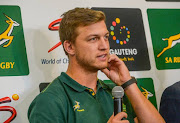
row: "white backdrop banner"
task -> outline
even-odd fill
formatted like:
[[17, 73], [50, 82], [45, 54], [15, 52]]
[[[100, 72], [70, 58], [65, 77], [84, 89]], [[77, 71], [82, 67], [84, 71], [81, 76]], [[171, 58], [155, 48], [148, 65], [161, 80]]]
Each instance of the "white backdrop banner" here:
[[[65, 0], [67, 1], [57, 0], [46, 1], [42, 0], [28, 0], [24, 1], [16, 0], [1, 0], [0, 3], [0, 123], [6, 123], [10, 122], [15, 123], [28, 123], [27, 113], [29, 105], [32, 101], [40, 92], [39, 84], [45, 83], [49, 83], [61, 73], [66, 71], [68, 63], [68, 59], [63, 50], [58, 33], [59, 24], [61, 20], [60, 16], [68, 10], [77, 7], [86, 7], [103, 10], [107, 14], [109, 22], [107, 22], [108, 28], [110, 35], [111, 52], [119, 55], [122, 60], [126, 62], [132, 76], [139, 78], [141, 91], [148, 91], [153, 94], [146, 97], [155, 102], [155, 106], [159, 108], [161, 95], [165, 88], [180, 80], [180, 72], [179, 68], [169, 67], [165, 69], [158, 69], [156, 65], [157, 54], [163, 50], [163, 46], [159, 49], [156, 47], [154, 35], [150, 35], [154, 30], [157, 31], [153, 22], [149, 24], [148, 15], [151, 10], [147, 9], [180, 9], [180, 2], [155, 2], [143, 0], [84, 0]], [[159, 59], [163, 58], [165, 54], [169, 52], [173, 53], [179, 52], [179, 44], [176, 44], [173, 49], [165, 51]], [[103, 73], [99, 72], [98, 77], [103, 80], [110, 81]], [[109, 16], [107, 11], [110, 7], [113, 15], [114, 16]], [[117, 33], [123, 33], [117, 35], [115, 30], [117, 27], [122, 29]], [[146, 88], [148, 82], [152, 88]], [[133, 16], [132, 12], [138, 15], [131, 18], [129, 18]], [[177, 66], [180, 66], [180, 62], [176, 62]], [[138, 23], [140, 27], [134, 27]], [[177, 18], [178, 22], [180, 22], [180, 18]], [[146, 62], [139, 63], [141, 60]], [[152, 18], [156, 18], [153, 14]], [[168, 22], [167, 25], [172, 26]], [[118, 45], [118, 47], [114, 47], [114, 45]], [[180, 57], [178, 53], [176, 57]], [[144, 80], [146, 84], [142, 84]], [[152, 99], [152, 95], [156, 97]], [[168, 33], [166, 29], [166, 36]], [[164, 20], [158, 19], [161, 20], [159, 23]], [[157, 48], [158, 52], [154, 48]], [[129, 57], [126, 55], [132, 55]], [[174, 26], [174, 28], [179, 26]]]

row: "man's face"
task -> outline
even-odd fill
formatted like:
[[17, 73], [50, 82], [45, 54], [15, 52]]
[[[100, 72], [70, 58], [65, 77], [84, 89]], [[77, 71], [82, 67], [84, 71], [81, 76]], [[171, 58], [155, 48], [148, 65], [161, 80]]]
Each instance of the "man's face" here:
[[109, 54], [109, 40], [108, 42], [109, 33], [107, 29], [106, 25], [104, 21], [101, 21], [94, 24], [87, 26], [82, 27], [82, 26], [77, 28], [77, 31], [78, 35], [75, 41], [74, 48], [75, 46], [75, 57], [78, 64], [84, 68], [92, 71], [96, 71], [107, 67], [108, 60]]

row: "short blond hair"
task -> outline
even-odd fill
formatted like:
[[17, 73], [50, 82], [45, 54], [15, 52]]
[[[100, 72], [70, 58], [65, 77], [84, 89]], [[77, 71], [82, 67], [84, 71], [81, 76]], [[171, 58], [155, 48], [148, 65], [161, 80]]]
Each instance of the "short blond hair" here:
[[[62, 43], [63, 44], [65, 40], [69, 40], [67, 41], [74, 43], [78, 35], [77, 30], [78, 27], [83, 26], [87, 26], [101, 21], [106, 19], [105, 15], [102, 11], [98, 11], [87, 8], [76, 8], [71, 10], [70, 10], [66, 12], [62, 15], [63, 17], [60, 23], [59, 33], [60, 39]], [[67, 54], [66, 50], [65, 53]]]

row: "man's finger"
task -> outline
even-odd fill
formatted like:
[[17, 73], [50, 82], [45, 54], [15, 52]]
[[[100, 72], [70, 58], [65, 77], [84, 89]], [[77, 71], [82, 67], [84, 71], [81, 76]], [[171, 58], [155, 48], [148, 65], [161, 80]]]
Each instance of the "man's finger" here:
[[127, 120], [123, 120], [119, 123], [129, 123], [129, 121]]
[[114, 117], [114, 113], [109, 119], [107, 123], [111, 123], [111, 122]]
[[119, 120], [121, 120], [123, 118], [127, 118], [127, 114], [125, 112], [121, 112], [114, 116], [114, 119]]
[[117, 62], [118, 60], [119, 62], [119, 58], [114, 54], [111, 54], [108, 60], [108, 62], [113, 61]]
[[100, 70], [109, 78], [109, 71], [106, 67], [105, 69]]

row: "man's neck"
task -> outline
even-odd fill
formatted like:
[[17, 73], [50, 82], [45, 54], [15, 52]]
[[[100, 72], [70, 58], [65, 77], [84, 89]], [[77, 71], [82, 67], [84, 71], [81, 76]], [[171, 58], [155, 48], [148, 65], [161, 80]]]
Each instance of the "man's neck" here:
[[67, 70], [66, 73], [68, 75], [77, 82], [82, 85], [92, 89], [96, 92], [97, 80], [97, 72], [95, 72], [89, 71], [85, 69], [78, 66], [77, 68], [77, 66], [73, 66], [73, 67], [70, 65], [69, 65]]

